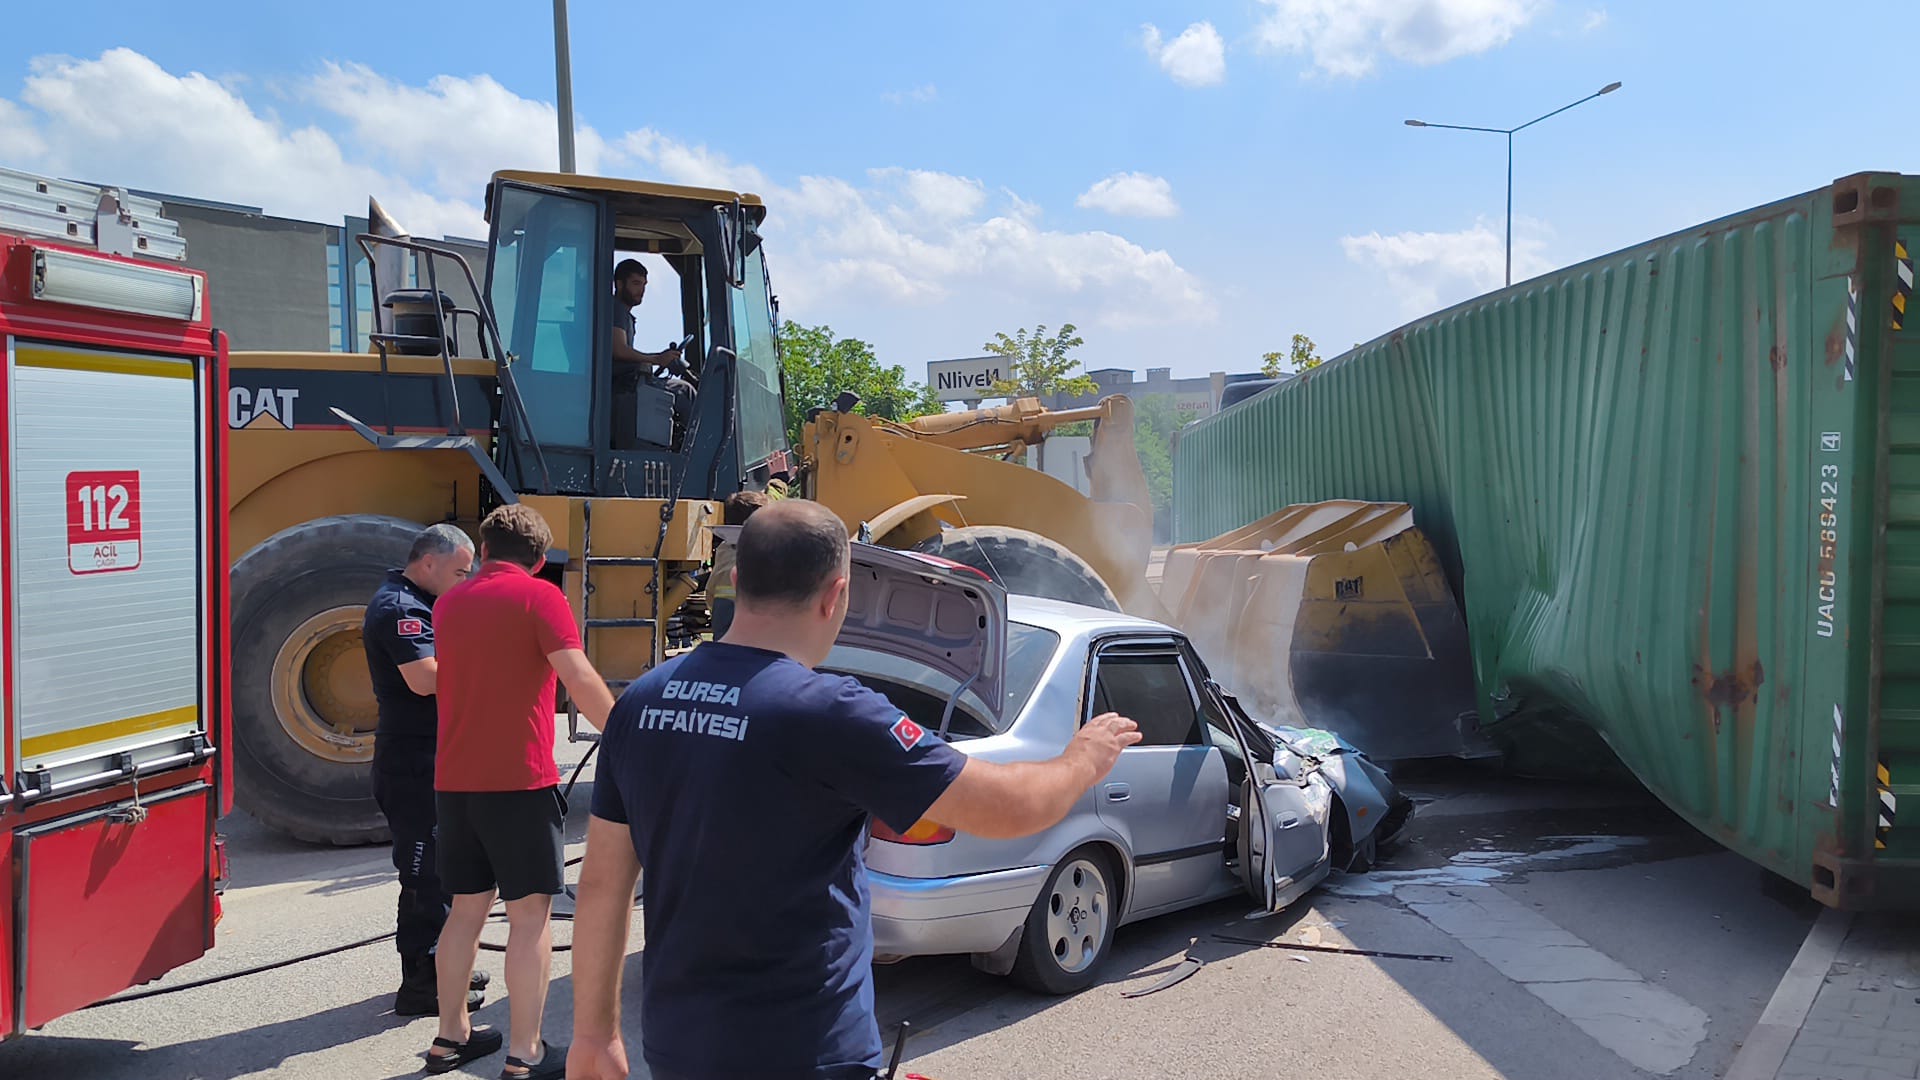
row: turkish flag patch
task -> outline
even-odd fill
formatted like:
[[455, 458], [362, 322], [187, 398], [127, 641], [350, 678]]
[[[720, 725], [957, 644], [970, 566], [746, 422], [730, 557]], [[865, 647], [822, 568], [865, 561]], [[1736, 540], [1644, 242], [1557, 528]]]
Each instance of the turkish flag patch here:
[[890, 729], [892, 735], [903, 749], [910, 750], [920, 741], [924, 734], [924, 730], [910, 719], [903, 715]]
[[418, 618], [404, 618], [397, 621], [396, 632], [402, 637], [414, 637], [421, 636], [424, 632], [424, 622]]

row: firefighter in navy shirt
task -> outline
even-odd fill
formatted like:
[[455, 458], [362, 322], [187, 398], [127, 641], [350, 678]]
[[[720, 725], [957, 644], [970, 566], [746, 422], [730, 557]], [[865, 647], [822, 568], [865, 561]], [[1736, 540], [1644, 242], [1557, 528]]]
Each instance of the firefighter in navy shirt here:
[[[472, 539], [453, 525], [438, 524], [425, 529], [414, 541], [405, 569], [391, 571], [368, 604], [363, 623], [363, 641], [379, 712], [374, 759], [374, 793], [393, 835], [392, 858], [400, 880], [396, 944], [401, 959], [402, 975], [394, 1012], [402, 1016], [434, 1015], [438, 1012], [434, 950], [451, 902], [434, 869], [436, 820], [434, 778], [437, 731], [437, 665], [431, 612], [435, 598], [469, 576], [474, 558]], [[480, 973], [473, 981], [467, 1004], [469, 1012], [481, 1006], [486, 978]]]
[[1133, 721], [1108, 713], [1087, 722], [1062, 756], [1043, 762], [998, 764], [970, 758], [904, 719], [901, 710], [851, 679], [818, 673], [846, 617], [850, 548], [843, 523], [816, 502], [776, 501], [753, 515], [736, 538], [737, 610], [728, 635], [653, 669], [622, 696], [604, 729], [574, 926], [575, 1025], [566, 1074], [572, 1080], [609, 1080], [629, 1076], [617, 1005], [634, 888], [642, 864], [647, 873], [641, 1007], [645, 1058], [655, 1080], [731, 1077], [872, 1078], [883, 1062], [871, 976], [873, 942], [862, 849], [870, 814], [902, 832], [924, 817], [979, 836], [1010, 839], [1050, 828], [1140, 737]]

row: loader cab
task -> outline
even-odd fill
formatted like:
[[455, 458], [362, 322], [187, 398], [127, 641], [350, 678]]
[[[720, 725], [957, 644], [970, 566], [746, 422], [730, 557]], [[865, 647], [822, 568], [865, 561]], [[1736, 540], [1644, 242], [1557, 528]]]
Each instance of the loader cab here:
[[[495, 459], [515, 491], [604, 497], [715, 499], [785, 472], [790, 456], [785, 435], [783, 389], [774, 338], [775, 312], [758, 229], [766, 213], [758, 197], [723, 191], [565, 174], [496, 173], [487, 197], [490, 249], [484, 288], [509, 362], [503, 365]], [[678, 297], [678, 341], [684, 341], [678, 388], [657, 377], [616, 379], [612, 328], [625, 318], [614, 297], [614, 267], [627, 257], [644, 259], [653, 288], [649, 306]], [[669, 342], [636, 339], [634, 348], [655, 353]]]

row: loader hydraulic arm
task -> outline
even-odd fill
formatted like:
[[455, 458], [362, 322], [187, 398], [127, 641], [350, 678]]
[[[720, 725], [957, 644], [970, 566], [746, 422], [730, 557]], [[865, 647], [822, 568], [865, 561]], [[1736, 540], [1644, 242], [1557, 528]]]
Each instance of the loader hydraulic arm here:
[[1040, 443], [1060, 427], [1084, 421], [1103, 422], [1111, 415], [1110, 403], [1118, 400], [1130, 415], [1130, 406], [1124, 397], [1110, 397], [1093, 406], [1070, 410], [1052, 411], [1044, 409], [1036, 398], [1020, 398], [1001, 406], [962, 412], [940, 413], [920, 417], [901, 426], [918, 439], [953, 449], [974, 451], [1002, 449], [1016, 444], [1033, 445]]
[[988, 451], [1008, 449], [1016, 445], [1039, 445], [1062, 426], [1091, 421], [1094, 429], [1086, 462], [1090, 484], [1090, 498], [1097, 502], [1130, 503], [1138, 507], [1147, 522], [1154, 519], [1149, 491], [1136, 446], [1134, 417], [1130, 397], [1112, 394], [1087, 407], [1055, 411], [1044, 409], [1037, 398], [1019, 398], [999, 407], [923, 416], [904, 424], [887, 424], [889, 428], [924, 442], [962, 451]]

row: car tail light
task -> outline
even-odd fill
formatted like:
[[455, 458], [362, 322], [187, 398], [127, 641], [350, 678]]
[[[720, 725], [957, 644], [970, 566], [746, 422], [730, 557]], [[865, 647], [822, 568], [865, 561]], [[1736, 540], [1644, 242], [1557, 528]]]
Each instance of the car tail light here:
[[913, 557], [921, 561], [949, 571], [969, 574], [989, 583], [993, 580], [988, 574], [975, 567], [942, 557], [920, 552], [905, 552]]
[[873, 818], [870, 827], [870, 834], [877, 839], [909, 845], [931, 845], [945, 843], [955, 838], [955, 831], [928, 819], [919, 820], [903, 834], [894, 831], [877, 818]]

